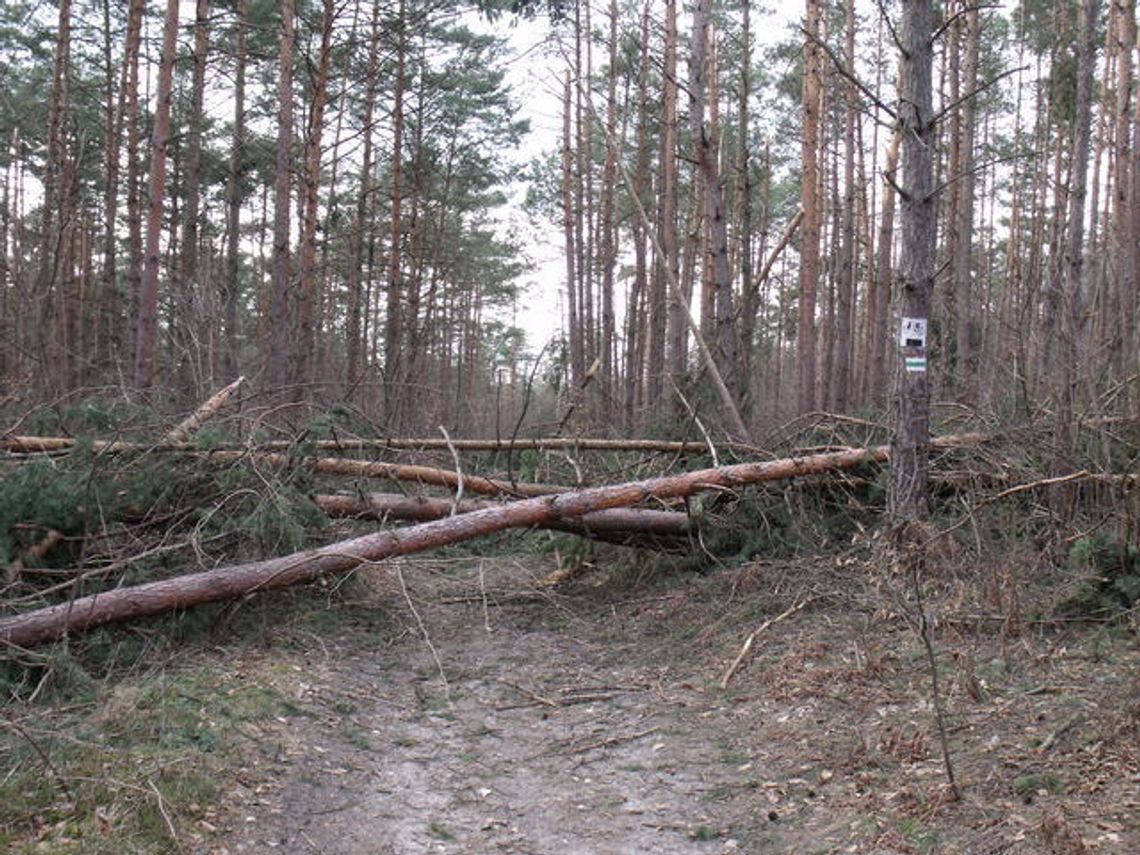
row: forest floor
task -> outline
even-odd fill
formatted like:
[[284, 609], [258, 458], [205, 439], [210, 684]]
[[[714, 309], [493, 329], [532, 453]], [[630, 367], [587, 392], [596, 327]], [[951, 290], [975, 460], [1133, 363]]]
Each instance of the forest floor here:
[[[954, 593], [978, 588], [986, 571], [943, 575], [927, 607], [936, 623], [939, 675], [960, 799], [951, 799], [933, 712], [925, 648], [906, 620], [896, 578], [875, 579], [869, 562], [844, 557], [754, 564], [740, 569], [653, 576], [628, 560], [609, 561], [557, 590], [536, 583], [552, 569], [550, 557], [408, 559], [359, 573], [341, 586], [314, 587], [286, 602], [233, 607], [254, 610], [261, 625], [185, 651], [153, 672], [104, 686], [72, 725], [40, 712], [7, 713], [53, 762], [52, 774], [71, 775], [76, 805], [99, 800], [79, 792], [81, 778], [43, 735], [49, 727], [89, 746], [135, 745], [119, 758], [92, 763], [93, 776], [120, 781], [110, 802], [88, 809], [98, 822], [34, 820], [35, 834], [7, 838], [16, 851], [247, 853], [584, 853], [1131, 853], [1140, 851], [1140, 645], [1134, 625], [992, 620]], [[96, 843], [148, 805], [159, 844]], [[723, 679], [752, 632], [755, 641], [724, 689]], [[29, 751], [20, 766], [50, 780]], [[199, 769], [201, 798], [185, 795]], [[156, 734], [145, 751], [138, 741], [150, 726]], [[127, 763], [146, 772], [129, 783]]]
[[[357, 591], [387, 611], [386, 632], [354, 630], [311, 640], [305, 649], [240, 654], [228, 666], [277, 688], [298, 712], [257, 724], [254, 746], [209, 826], [225, 830], [198, 839], [209, 852], [440, 853], [1027, 853], [1140, 852], [1140, 643], [1122, 627], [994, 625], [954, 615], [948, 599], [937, 642], [950, 745], [962, 798], [950, 799], [932, 705], [926, 655], [921, 640], [857, 566], [776, 564], [645, 584], [620, 573], [597, 572], [556, 593], [537, 592], [534, 582], [550, 569], [529, 559], [412, 562], [356, 580]], [[725, 690], [721, 683], [750, 632], [759, 628], [753, 646]]]

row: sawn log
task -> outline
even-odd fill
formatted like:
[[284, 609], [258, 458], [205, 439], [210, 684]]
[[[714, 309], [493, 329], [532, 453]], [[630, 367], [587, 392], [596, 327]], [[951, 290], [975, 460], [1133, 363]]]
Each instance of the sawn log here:
[[650, 499], [677, 498], [712, 489], [731, 489], [751, 484], [856, 468], [866, 463], [887, 461], [888, 449], [884, 446], [868, 449], [853, 449], [831, 453], [701, 470], [688, 473], [522, 500], [393, 531], [383, 531], [278, 558], [225, 567], [113, 590], [0, 620], [0, 646], [28, 647], [107, 624], [235, 598], [315, 580], [328, 574], [342, 574], [384, 559], [460, 542], [513, 527], [533, 526], [577, 518], [591, 512], [634, 505]]

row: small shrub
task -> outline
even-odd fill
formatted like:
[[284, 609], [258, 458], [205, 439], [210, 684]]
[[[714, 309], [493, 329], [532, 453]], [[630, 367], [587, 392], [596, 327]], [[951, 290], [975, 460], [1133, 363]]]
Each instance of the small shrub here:
[[1118, 616], [1140, 601], [1140, 550], [1128, 543], [1123, 543], [1107, 534], [1096, 534], [1074, 542], [1070, 555], [1070, 564], [1077, 570], [1087, 574], [1073, 592], [1058, 603], [1056, 610], [1060, 616], [1074, 618], [1108, 618]]

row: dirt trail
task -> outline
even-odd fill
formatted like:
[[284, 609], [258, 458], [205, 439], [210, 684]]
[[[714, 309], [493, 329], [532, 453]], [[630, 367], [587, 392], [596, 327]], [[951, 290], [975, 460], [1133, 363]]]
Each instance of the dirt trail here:
[[[960, 760], [969, 796], [956, 806], [940, 802], [942, 768], [931, 730], [920, 659], [906, 635], [862, 635], [811, 608], [772, 628], [727, 692], [717, 685], [752, 623], [740, 625], [742, 596], [722, 583], [702, 579], [648, 592], [578, 589], [573, 597], [536, 596], [520, 603], [483, 595], [476, 563], [457, 571], [405, 573], [415, 611], [391, 612], [404, 629], [386, 640], [350, 634], [316, 639], [306, 654], [273, 655], [258, 667], [300, 711], [251, 733], [259, 746], [227, 799], [234, 812], [214, 853], [533, 853], [543, 855], [627, 853], [954, 852], [1126, 852], [1140, 834], [1127, 794], [1138, 786], [1126, 777], [1096, 806], [1064, 799], [1046, 779], [1026, 798], [1009, 784], [1023, 769], [1001, 751], [1019, 758], [1021, 720], [995, 719], [986, 735], [991, 756]], [[1042, 843], [1049, 815], [1065, 833], [1083, 834], [1086, 850]], [[406, 604], [398, 578], [377, 576], [375, 595]], [[1025, 721], [1045, 735], [1053, 723], [1024, 708]], [[541, 573], [516, 565], [515, 590]], [[959, 743], [973, 740], [974, 722], [964, 715]], [[759, 618], [781, 612], [787, 601], [760, 609]], [[1085, 827], [1073, 832], [1079, 810]]]

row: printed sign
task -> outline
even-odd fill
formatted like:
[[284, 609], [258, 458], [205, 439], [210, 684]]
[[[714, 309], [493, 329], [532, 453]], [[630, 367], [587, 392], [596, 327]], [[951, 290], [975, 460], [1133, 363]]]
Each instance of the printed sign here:
[[925, 357], [907, 357], [905, 360], [905, 371], [908, 373], [926, 373], [926, 361]]
[[927, 341], [927, 318], [907, 318], [903, 317], [901, 322], [900, 343], [901, 347], [918, 348], [925, 348]]

